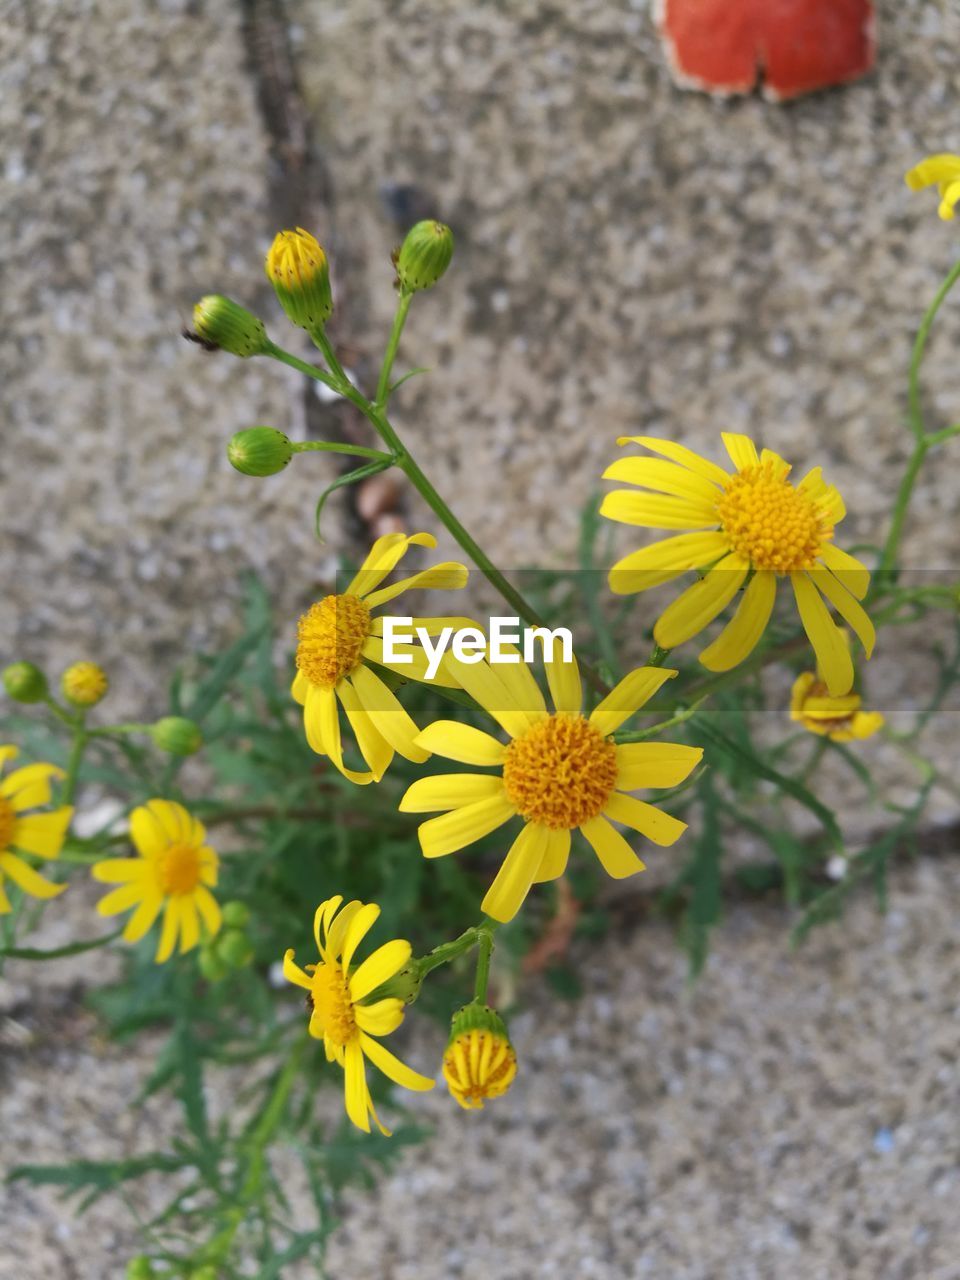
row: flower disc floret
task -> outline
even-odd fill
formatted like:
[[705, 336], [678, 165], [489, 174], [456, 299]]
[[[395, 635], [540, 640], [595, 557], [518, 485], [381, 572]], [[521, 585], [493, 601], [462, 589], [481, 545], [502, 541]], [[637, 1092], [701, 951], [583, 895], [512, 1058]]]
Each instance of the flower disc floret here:
[[16, 822], [16, 813], [10, 801], [0, 795], [0, 850], [6, 850], [11, 843]]
[[190, 843], [176, 843], [169, 846], [157, 856], [157, 881], [161, 892], [166, 895], [179, 896], [192, 893], [201, 879], [201, 867], [200, 848]]
[[717, 514], [732, 549], [750, 561], [756, 569], [773, 571], [779, 574], [813, 568], [824, 541], [832, 537], [833, 530], [808, 494], [795, 488], [774, 462], [768, 461], [746, 468], [730, 477], [717, 504]]
[[524, 820], [538, 823], [552, 830], [571, 830], [601, 814], [616, 785], [617, 775], [616, 747], [582, 716], [559, 712], [542, 720], [507, 746], [504, 759], [503, 778], [506, 794]]
[[311, 998], [313, 1007], [322, 1021], [325, 1035], [336, 1045], [344, 1046], [357, 1036], [357, 1021], [347, 979], [341, 966], [335, 963], [322, 963], [314, 968], [311, 978]]
[[344, 677], [352, 673], [360, 663], [362, 649], [370, 630], [370, 610], [359, 597], [348, 594], [328, 596], [313, 605], [299, 621], [296, 666], [312, 683], [327, 688], [333, 688]]

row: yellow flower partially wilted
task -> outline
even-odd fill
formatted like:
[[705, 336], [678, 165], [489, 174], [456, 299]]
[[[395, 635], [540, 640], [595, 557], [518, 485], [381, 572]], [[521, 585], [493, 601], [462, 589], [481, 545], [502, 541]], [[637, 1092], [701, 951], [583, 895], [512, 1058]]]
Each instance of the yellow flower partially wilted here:
[[599, 513], [612, 520], [644, 528], [690, 530], [632, 552], [614, 565], [609, 574], [610, 589], [619, 595], [645, 591], [696, 569], [704, 575], [665, 610], [653, 628], [657, 645], [670, 650], [702, 632], [745, 587], [737, 611], [713, 643], [700, 654], [700, 661], [711, 671], [728, 671], [751, 654], [770, 620], [779, 580], [788, 576], [802, 622], [832, 695], [845, 695], [853, 685], [854, 671], [848, 644], [831, 616], [831, 608], [850, 625], [870, 657], [876, 639], [873, 625], [860, 603], [869, 588], [869, 572], [862, 563], [833, 544], [834, 531], [845, 516], [845, 506], [836, 488], [826, 483], [818, 466], [795, 485], [788, 478], [792, 466], [766, 448], [759, 456], [754, 443], [745, 435], [725, 433], [721, 437], [735, 468], [730, 472], [677, 443], [649, 437], [622, 437], [617, 443], [638, 443], [662, 458], [627, 457], [609, 466], [603, 478], [625, 481], [641, 488], [616, 490], [605, 496]]
[[452, 1096], [465, 1109], [482, 1109], [485, 1101], [504, 1095], [517, 1075], [517, 1059], [505, 1025], [497, 1013], [488, 1007], [474, 1002], [454, 1014], [450, 1038], [443, 1058], [443, 1074]]
[[460, 850], [520, 815], [524, 823], [481, 905], [484, 912], [502, 923], [513, 918], [533, 884], [558, 879], [566, 869], [573, 830], [579, 828], [610, 876], [620, 879], [645, 869], [643, 863], [612, 822], [625, 824], [659, 846], [673, 845], [687, 824], [626, 793], [642, 788], [671, 788], [686, 779], [702, 757], [702, 749], [681, 744], [649, 742], [616, 745], [610, 735], [643, 706], [676, 671], [643, 667], [628, 674], [587, 717], [583, 716], [581, 682], [576, 662], [547, 661], [545, 671], [556, 711], [549, 712], [542, 692], [526, 663], [469, 665], [450, 660], [458, 683], [496, 720], [512, 739], [508, 744], [476, 728], [451, 721], [437, 721], [415, 739], [423, 749], [462, 763], [500, 768], [494, 774], [452, 773], [416, 780], [400, 802], [401, 812], [445, 812], [418, 827], [423, 855], [436, 858]]
[[880, 712], [866, 712], [861, 709], [862, 701], [859, 695], [852, 693], [839, 697], [831, 697], [824, 682], [813, 671], [799, 674], [792, 688], [790, 717], [812, 733], [828, 737], [833, 741], [842, 743], [870, 738], [885, 724], [885, 718]]
[[941, 153], [927, 157], [905, 175], [905, 182], [911, 190], [916, 191], [936, 185], [940, 196], [938, 212], [941, 219], [947, 221], [955, 219], [956, 206], [960, 199], [960, 155]]
[[321, 329], [334, 309], [326, 253], [314, 236], [300, 227], [294, 231], [284, 230], [277, 234], [266, 256], [265, 269], [282, 307], [292, 323], [309, 331]]
[[102, 668], [93, 662], [82, 661], [73, 664], [65, 670], [61, 679], [61, 687], [65, 697], [76, 706], [87, 708], [96, 705], [107, 693], [109, 686], [108, 677]]
[[100, 882], [119, 885], [98, 903], [98, 913], [106, 917], [135, 907], [123, 931], [124, 940], [133, 944], [145, 936], [163, 910], [163, 920], [155, 958], [158, 964], [168, 961], [179, 938], [179, 952], [187, 952], [201, 941], [200, 921], [211, 938], [221, 927], [221, 910], [210, 888], [216, 887], [219, 863], [215, 851], [206, 844], [206, 829], [177, 802], [154, 798], [130, 813], [130, 836], [140, 856], [129, 858], [111, 858], [99, 861], [92, 868], [92, 876]]
[[[49, 881], [42, 876], [19, 855], [25, 854], [53, 860], [59, 855], [73, 811], [72, 806], [63, 806], [45, 813], [26, 812], [49, 804], [51, 799], [51, 779], [64, 777], [63, 771], [53, 764], [34, 763], [15, 770], [0, 780], [0, 914], [10, 913], [12, 907], [3, 883], [8, 876], [24, 893], [40, 899], [50, 899], [62, 893], [67, 886]], [[20, 751], [13, 745], [0, 745], [0, 774], [7, 762], [16, 758]]]
[[369, 1133], [371, 1115], [383, 1135], [390, 1135], [377, 1116], [366, 1080], [365, 1057], [395, 1084], [418, 1092], [433, 1089], [435, 1081], [412, 1070], [374, 1038], [390, 1034], [404, 1021], [403, 1000], [389, 996], [369, 1002], [369, 997], [407, 965], [411, 955], [410, 943], [398, 938], [383, 944], [356, 967], [352, 966], [356, 950], [381, 913], [379, 906], [354, 900], [342, 907], [342, 894], [322, 902], [314, 916], [314, 933], [320, 961], [301, 969], [295, 962], [292, 948], [284, 955], [283, 972], [288, 981], [308, 991], [311, 1010], [309, 1034], [323, 1040], [327, 1061], [336, 1062], [344, 1069], [345, 1106], [348, 1117], [359, 1129]]
[[[407, 663], [385, 661], [382, 636], [383, 619], [372, 617], [371, 610], [414, 588], [457, 589], [466, 585], [468, 570], [458, 562], [445, 562], [377, 590], [411, 545], [436, 547], [436, 539], [426, 532], [409, 536], [393, 532], [378, 539], [344, 593], [323, 598], [298, 621], [297, 672], [290, 692], [303, 707], [306, 737], [313, 751], [328, 756], [346, 778], [361, 785], [380, 780], [397, 752], [413, 762], [425, 762], [429, 753], [414, 743], [419, 730], [392, 691], [366, 663], [366, 659], [395, 671], [403, 678], [425, 681], [428, 659], [419, 645], [394, 644], [394, 651], [409, 659]], [[344, 766], [338, 700], [344, 711], [370, 771], [361, 773]], [[433, 635], [446, 626], [467, 625], [467, 619], [443, 618], [414, 618], [411, 623]], [[446, 657], [431, 682], [453, 688], [457, 683], [448, 674]]]

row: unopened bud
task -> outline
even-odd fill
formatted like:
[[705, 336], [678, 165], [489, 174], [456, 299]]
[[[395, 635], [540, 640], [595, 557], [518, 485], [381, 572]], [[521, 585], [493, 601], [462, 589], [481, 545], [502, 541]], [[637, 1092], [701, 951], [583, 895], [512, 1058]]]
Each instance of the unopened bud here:
[[144, 1255], [139, 1255], [129, 1260], [125, 1273], [126, 1280], [154, 1280], [156, 1273], [149, 1258]]
[[449, 227], [437, 221], [427, 220], [418, 223], [408, 232], [396, 258], [396, 269], [401, 290], [407, 293], [432, 287], [445, 273], [451, 261], [453, 252], [453, 236]]
[[108, 677], [101, 667], [91, 662], [82, 661], [72, 664], [63, 674], [60, 685], [67, 700], [77, 707], [89, 708], [97, 704], [107, 693], [109, 686]]
[[204, 342], [240, 357], [246, 358], [265, 352], [270, 345], [263, 323], [250, 312], [224, 295], [206, 295], [195, 305], [193, 314], [196, 334]]
[[236, 433], [231, 439], [227, 447], [227, 456], [232, 466], [245, 475], [259, 477], [269, 476], [280, 472], [289, 462], [294, 452], [290, 441], [283, 433], [270, 427], [262, 426], [247, 429]]
[[232, 900], [224, 904], [222, 911], [222, 920], [224, 928], [243, 929], [250, 921], [250, 910], [244, 902], [237, 900]]
[[15, 701], [28, 704], [40, 701], [47, 695], [48, 687], [46, 678], [42, 671], [31, 662], [21, 661], [12, 664], [5, 668], [2, 678], [4, 687], [8, 695]]
[[219, 934], [216, 946], [216, 957], [231, 968], [241, 968], [248, 964], [252, 961], [254, 953], [252, 945], [244, 933], [236, 929], [228, 929]]
[[221, 981], [228, 973], [229, 967], [216, 951], [210, 947], [202, 947], [198, 952], [198, 968], [203, 978], [209, 982], [213, 983]]
[[151, 726], [150, 733], [155, 745], [161, 750], [177, 756], [188, 756], [197, 752], [203, 744], [202, 732], [195, 722], [184, 717], [170, 716], [161, 719]]
[[450, 1038], [443, 1058], [443, 1075], [454, 1098], [464, 1109], [481, 1109], [485, 1101], [503, 1095], [512, 1084], [517, 1072], [516, 1054], [510, 1041], [506, 1025], [495, 1011], [475, 1001], [460, 1009], [453, 1017]]
[[295, 231], [285, 230], [277, 234], [266, 256], [265, 269], [283, 309], [292, 323], [309, 331], [321, 331], [332, 312], [333, 303], [327, 258], [322, 247], [313, 235], [298, 227]]

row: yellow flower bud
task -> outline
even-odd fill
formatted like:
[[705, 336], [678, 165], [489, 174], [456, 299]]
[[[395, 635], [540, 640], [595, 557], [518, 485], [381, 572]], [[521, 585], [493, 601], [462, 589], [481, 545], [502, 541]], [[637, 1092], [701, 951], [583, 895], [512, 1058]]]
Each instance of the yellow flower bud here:
[[333, 302], [326, 254], [316, 238], [301, 228], [294, 231], [284, 230], [277, 234], [265, 260], [266, 273], [273, 286], [280, 304], [292, 323], [309, 331], [321, 331], [332, 312]]
[[196, 753], [203, 744], [202, 734], [198, 724], [186, 718], [177, 716], [169, 716], [161, 719], [151, 726], [150, 733], [155, 745], [160, 749], [173, 755], [186, 756]]
[[453, 252], [453, 236], [449, 227], [437, 221], [427, 220], [418, 223], [408, 232], [396, 258], [396, 269], [401, 290], [407, 293], [432, 287], [445, 273], [451, 261]]
[[293, 455], [293, 447], [289, 439], [281, 432], [270, 427], [262, 426], [247, 429], [236, 433], [231, 439], [227, 447], [227, 456], [232, 466], [245, 475], [259, 477], [269, 476], [280, 472], [288, 463]]
[[489, 1007], [473, 1002], [454, 1015], [450, 1038], [443, 1058], [443, 1075], [454, 1098], [464, 1109], [482, 1109], [485, 1101], [503, 1095], [509, 1088], [517, 1073], [516, 1056], [503, 1020]]
[[82, 661], [72, 664], [63, 674], [61, 681], [61, 688], [66, 699], [76, 706], [86, 708], [96, 705], [107, 693], [109, 686], [108, 677], [101, 667], [91, 662]]
[[270, 346], [263, 323], [249, 311], [223, 295], [206, 295], [195, 305], [193, 314], [196, 336], [205, 343], [240, 357], [245, 358], [264, 353]]
[[5, 668], [2, 677], [4, 687], [8, 695], [15, 701], [28, 704], [40, 701], [47, 695], [48, 687], [44, 673], [31, 662], [21, 661], [12, 664]]

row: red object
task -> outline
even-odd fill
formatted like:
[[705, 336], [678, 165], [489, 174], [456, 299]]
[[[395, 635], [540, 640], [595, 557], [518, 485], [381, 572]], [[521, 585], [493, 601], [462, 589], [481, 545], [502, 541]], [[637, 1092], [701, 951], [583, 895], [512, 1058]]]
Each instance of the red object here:
[[873, 67], [875, 58], [875, 20], [872, 0], [656, 0], [657, 21], [678, 84], [718, 94], [746, 94], [762, 83], [764, 95], [780, 101], [863, 76]]

